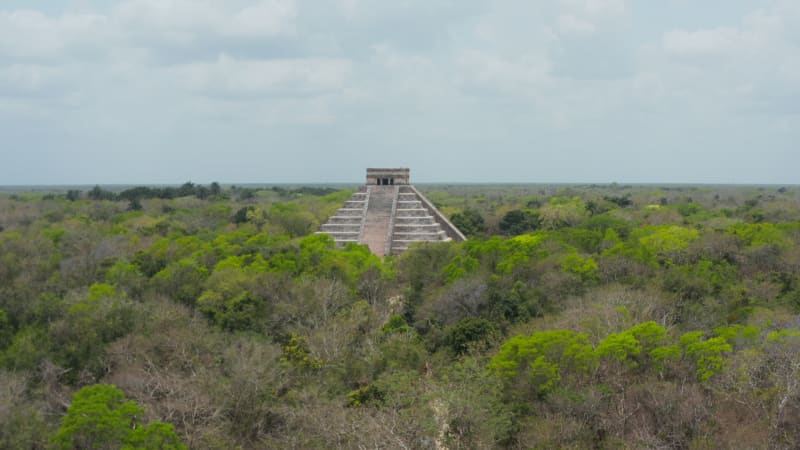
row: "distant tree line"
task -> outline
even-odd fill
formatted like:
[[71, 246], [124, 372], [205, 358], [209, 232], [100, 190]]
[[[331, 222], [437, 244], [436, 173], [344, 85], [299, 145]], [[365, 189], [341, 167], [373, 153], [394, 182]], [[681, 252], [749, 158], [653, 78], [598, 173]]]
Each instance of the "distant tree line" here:
[[[85, 198], [91, 200], [118, 201], [128, 201], [128, 211], [137, 211], [143, 209], [141, 201], [148, 199], [158, 199], [169, 200], [182, 197], [193, 196], [200, 199], [226, 199], [233, 198], [241, 201], [255, 199], [259, 191], [273, 191], [282, 199], [292, 199], [306, 195], [321, 197], [340, 191], [336, 188], [326, 187], [301, 186], [296, 188], [289, 188], [274, 186], [270, 188], [232, 186], [225, 192], [217, 181], [208, 185], [196, 184], [189, 181], [179, 186], [168, 186], [158, 187], [138, 186], [126, 189], [120, 192], [105, 189], [98, 185], [87, 191], [71, 189], [63, 196], [70, 201], [75, 201]], [[47, 194], [44, 199], [51, 200], [55, 198], [55, 194]]]
[[278, 186], [273, 186], [267, 189], [258, 187], [245, 187], [232, 185], [230, 191], [237, 200], [248, 200], [256, 197], [257, 192], [267, 190], [273, 191], [283, 199], [292, 199], [299, 196], [308, 195], [318, 196], [322, 197], [339, 191], [339, 189], [328, 187], [301, 186], [296, 188], [286, 188]]
[[[86, 193], [86, 198], [93, 200], [123, 200], [134, 201], [157, 198], [162, 199], [171, 199], [180, 197], [193, 196], [203, 199], [215, 196], [220, 196], [222, 192], [221, 186], [216, 181], [207, 186], [190, 182], [187, 182], [177, 187], [170, 186], [160, 187], [155, 187], [139, 186], [127, 189], [117, 193], [104, 189], [97, 185]], [[67, 194], [67, 198], [71, 200], [76, 200], [80, 197], [78, 191], [70, 190]]]
[[[138, 186], [126, 189], [120, 192], [105, 189], [98, 185], [87, 191], [72, 189], [68, 190], [64, 196], [68, 201], [76, 201], [82, 198], [93, 200], [119, 201], [124, 200], [137, 204], [142, 200], [156, 198], [165, 200], [189, 196], [194, 196], [200, 199], [215, 198], [228, 198], [218, 182], [213, 182], [209, 185], [195, 184], [189, 181], [179, 186], [150, 187], [146, 186]], [[256, 197], [258, 191], [271, 190], [283, 198], [289, 199], [304, 195], [323, 196], [339, 191], [339, 189], [328, 187], [303, 186], [295, 188], [289, 188], [274, 186], [270, 188], [252, 187], [244, 187], [232, 185], [227, 193], [240, 200], [248, 200]], [[43, 200], [51, 200], [55, 198], [55, 194], [46, 194]]]

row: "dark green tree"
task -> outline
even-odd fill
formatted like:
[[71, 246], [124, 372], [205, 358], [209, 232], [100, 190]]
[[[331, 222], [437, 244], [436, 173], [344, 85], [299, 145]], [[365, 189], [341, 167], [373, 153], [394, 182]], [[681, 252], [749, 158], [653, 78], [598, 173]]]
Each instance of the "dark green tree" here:
[[81, 193], [79, 190], [72, 190], [72, 189], [67, 191], [66, 198], [70, 201], [75, 201], [80, 199]]
[[210, 184], [209, 191], [211, 196], [214, 197], [219, 196], [221, 193], [221, 187], [219, 183], [217, 182], [213, 182]]
[[536, 211], [515, 209], [517, 210], [512, 210], [505, 214], [500, 221], [499, 225], [500, 231], [507, 235], [517, 235], [536, 230], [541, 226], [541, 220], [539, 215]]
[[113, 192], [102, 189], [98, 184], [87, 193], [87, 198], [94, 200], [112, 200], [116, 197]]
[[484, 219], [480, 213], [480, 212], [472, 208], [465, 208], [462, 212], [454, 214], [451, 218], [451, 222], [466, 235], [471, 237], [479, 235], [485, 232], [487, 228]]
[[471, 346], [480, 345], [487, 346], [491, 340], [493, 335], [499, 331], [497, 326], [494, 322], [481, 318], [472, 317], [462, 320], [457, 324], [445, 330], [444, 343], [456, 354], [463, 354], [467, 352]]
[[196, 189], [195, 185], [191, 182], [189, 181], [180, 186], [177, 191], [178, 196], [188, 196], [193, 195], [196, 193]]
[[138, 198], [134, 198], [129, 201], [129, 203], [127, 209], [129, 211], [139, 211], [143, 209], [141, 202]]

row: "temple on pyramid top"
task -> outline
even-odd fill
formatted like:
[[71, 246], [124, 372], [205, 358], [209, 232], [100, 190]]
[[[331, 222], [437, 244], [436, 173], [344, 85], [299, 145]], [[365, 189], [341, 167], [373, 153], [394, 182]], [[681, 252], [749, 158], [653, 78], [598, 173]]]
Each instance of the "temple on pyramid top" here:
[[410, 182], [410, 168], [366, 168], [366, 184], [353, 194], [321, 228], [318, 233], [329, 234], [339, 246], [350, 242], [368, 245], [373, 253], [380, 256], [403, 253], [413, 242], [426, 241], [465, 241], [466, 237], [426, 198]]
[[406, 185], [410, 184], [410, 169], [406, 168], [367, 168], [366, 183], [368, 185]]

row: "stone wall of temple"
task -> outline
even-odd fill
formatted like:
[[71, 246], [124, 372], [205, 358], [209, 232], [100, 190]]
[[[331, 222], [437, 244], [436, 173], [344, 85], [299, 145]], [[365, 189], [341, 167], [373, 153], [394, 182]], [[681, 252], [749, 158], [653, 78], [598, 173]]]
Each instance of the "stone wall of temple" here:
[[367, 168], [366, 185], [406, 185], [410, 183], [410, 169], [406, 168]]

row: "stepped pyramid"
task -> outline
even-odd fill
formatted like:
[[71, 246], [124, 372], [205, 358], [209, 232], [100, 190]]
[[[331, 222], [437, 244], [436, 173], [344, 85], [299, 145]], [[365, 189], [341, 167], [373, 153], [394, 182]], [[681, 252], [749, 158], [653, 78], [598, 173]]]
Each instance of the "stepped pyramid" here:
[[326, 233], [333, 237], [338, 246], [351, 242], [368, 245], [371, 251], [378, 256], [403, 253], [411, 243], [418, 241], [466, 241], [465, 236], [445, 218], [443, 214], [409, 182], [410, 169], [406, 168], [367, 168], [367, 182], [323, 225], [318, 233]]

